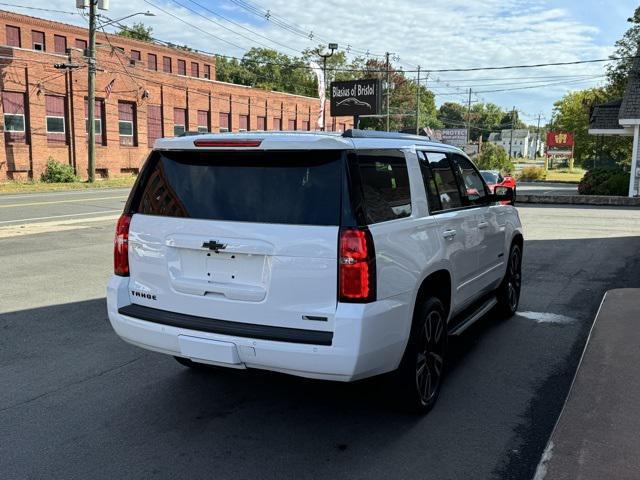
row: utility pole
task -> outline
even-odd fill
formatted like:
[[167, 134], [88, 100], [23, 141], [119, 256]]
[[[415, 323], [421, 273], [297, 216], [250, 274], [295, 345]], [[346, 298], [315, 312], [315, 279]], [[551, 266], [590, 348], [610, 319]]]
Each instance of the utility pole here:
[[468, 145], [470, 141], [470, 122], [471, 102], [471, 96], [472, 92], [471, 88], [469, 88], [468, 97], [467, 119], [467, 127], [466, 144]]
[[540, 135], [540, 125], [541, 117], [542, 113], [540, 112], [539, 111], [537, 123], [536, 138], [535, 148], [534, 155], [534, 160], [537, 156], [539, 147]]
[[419, 133], [419, 129], [420, 105], [420, 72], [421, 68], [422, 67], [418, 66], [417, 71], [416, 94], [416, 135], [420, 134]]
[[386, 131], [389, 132], [390, 130], [390, 110], [389, 112], [390, 104], [390, 73], [389, 68], [390, 70], [389, 60], [390, 52], [385, 52], [386, 60], [386, 91], [387, 95], [386, 96]]
[[95, 123], [94, 119], [95, 111], [95, 87], [96, 65], [96, 53], [95, 49], [96, 45], [96, 11], [98, 0], [89, 0], [89, 39], [88, 72], [88, 106], [87, 104], [88, 117], [88, 179], [91, 184], [95, 181]]
[[515, 124], [515, 114], [516, 110], [514, 105], [512, 112], [511, 132], [510, 133], [509, 154], [509, 159], [511, 162], [512, 156], [512, 155], [513, 133]]

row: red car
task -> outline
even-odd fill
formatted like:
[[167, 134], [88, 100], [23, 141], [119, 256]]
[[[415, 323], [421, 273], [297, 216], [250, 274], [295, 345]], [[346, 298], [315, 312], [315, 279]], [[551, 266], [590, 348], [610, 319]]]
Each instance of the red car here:
[[492, 170], [485, 170], [480, 172], [488, 186], [491, 190], [493, 192], [497, 186], [503, 186], [512, 188], [515, 196], [516, 192], [516, 181], [514, 177], [508, 175], [504, 176], [498, 171]]

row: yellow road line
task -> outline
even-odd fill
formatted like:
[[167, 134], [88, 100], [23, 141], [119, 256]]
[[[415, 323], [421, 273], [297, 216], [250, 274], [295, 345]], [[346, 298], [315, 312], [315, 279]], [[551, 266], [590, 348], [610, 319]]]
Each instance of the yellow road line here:
[[38, 202], [23, 203], [4, 205], [0, 205], [0, 208], [11, 208], [29, 206], [33, 206], [55, 204], [71, 203], [80, 202], [89, 202], [103, 200], [126, 199], [126, 196], [119, 196], [115, 197], [103, 197], [91, 198], [93, 197], [79, 199], [63, 200], [56, 201]]

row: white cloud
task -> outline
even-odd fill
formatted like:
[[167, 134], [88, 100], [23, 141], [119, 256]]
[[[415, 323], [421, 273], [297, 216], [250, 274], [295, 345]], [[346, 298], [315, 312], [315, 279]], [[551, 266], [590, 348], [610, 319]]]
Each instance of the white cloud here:
[[[318, 37], [376, 53], [395, 52], [407, 69], [419, 64], [424, 69], [451, 68], [573, 61], [606, 57], [613, 51], [611, 46], [597, 44], [598, 27], [579, 22], [568, 9], [554, 7], [550, 0], [407, 0], [381, 1], [362, 0], [311, 2], [300, 0], [255, 0], [260, 6], [307, 31], [314, 31], [315, 39], [308, 40], [280, 28], [273, 23], [253, 16], [228, 1], [195, 0], [222, 15], [241, 19], [246, 27], [289, 47], [285, 49], [204, 12], [208, 17], [250, 38], [243, 38], [167, 0], [150, 0], [155, 4], [205, 31], [208, 35], [156, 10], [143, 0], [130, 0], [126, 2], [112, 1], [109, 16], [116, 19], [136, 11], [152, 10], [157, 17], [139, 17], [145, 24], [153, 26], [155, 35], [162, 39], [208, 51], [241, 57], [244, 51], [212, 36], [246, 48], [267, 44], [289, 54], [320, 43]], [[460, 80], [478, 79], [478, 84], [491, 83], [479, 79], [509, 77], [604, 74], [603, 63], [563, 67], [546, 67], [540, 69], [433, 74], [430, 79], [441, 78], [443, 83], [432, 85], [441, 92], [453, 90], [444, 85], [445, 78], [458, 85], [469, 84]], [[570, 88], [583, 88], [601, 81], [596, 79], [589, 82], [513, 92], [478, 94], [488, 101], [493, 101], [508, 109], [513, 105], [531, 113], [544, 112], [548, 116], [554, 101]], [[39, 0], [42, 7], [69, 10], [72, 0]], [[72, 17], [34, 12], [28, 13], [64, 21]], [[438, 101], [451, 100], [463, 101], [463, 95], [441, 96]], [[177, 0], [190, 8], [199, 9], [187, 0]], [[480, 86], [477, 90], [488, 90], [493, 88]]]

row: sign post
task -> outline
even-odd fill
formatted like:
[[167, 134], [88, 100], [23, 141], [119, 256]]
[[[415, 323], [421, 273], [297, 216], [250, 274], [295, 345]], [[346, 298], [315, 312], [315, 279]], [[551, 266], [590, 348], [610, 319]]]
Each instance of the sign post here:
[[332, 117], [341, 116], [353, 116], [354, 122], [354, 128], [359, 128], [359, 117], [362, 115], [375, 115], [380, 113], [382, 101], [382, 82], [377, 79], [363, 79], [361, 80], [332, 82], [330, 89], [331, 94], [330, 99], [330, 112]]

